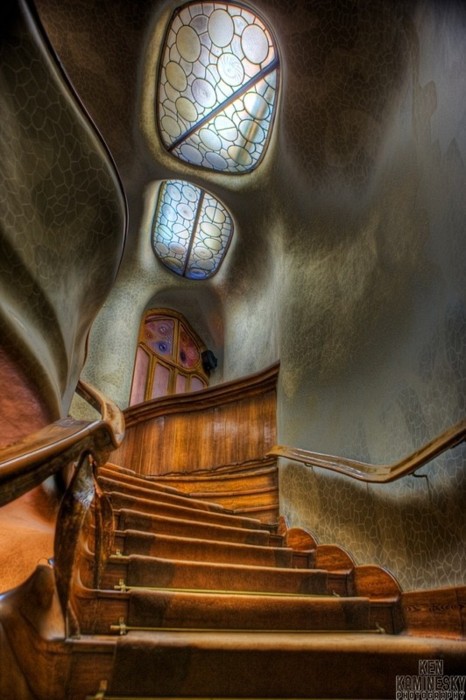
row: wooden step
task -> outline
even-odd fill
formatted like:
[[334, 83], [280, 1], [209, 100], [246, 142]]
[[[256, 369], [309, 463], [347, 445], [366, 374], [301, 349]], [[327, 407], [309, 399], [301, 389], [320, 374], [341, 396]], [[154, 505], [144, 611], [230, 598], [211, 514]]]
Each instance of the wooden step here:
[[222, 525], [214, 523], [207, 523], [186, 519], [165, 517], [128, 509], [124, 509], [115, 512], [116, 528], [120, 530], [130, 529], [148, 532], [169, 534], [177, 536], [187, 536], [210, 540], [225, 541], [267, 546], [271, 541], [271, 535], [267, 530], [252, 529]]
[[258, 519], [264, 524], [273, 526], [274, 530], [276, 528], [279, 516], [279, 503], [272, 503], [269, 505], [257, 506], [253, 507], [249, 506], [242, 509], [241, 505], [235, 507], [233, 512], [237, 515], [241, 515]]
[[262, 467], [248, 471], [224, 473], [213, 472], [209, 474], [182, 474], [178, 476], [157, 476], [152, 478], [155, 484], [160, 485], [172, 486], [178, 490], [191, 493], [208, 492], [240, 493], [247, 490], [264, 488], [273, 489], [278, 489], [278, 469], [276, 465], [268, 467]]
[[140, 589], [123, 592], [97, 591], [82, 589], [75, 598], [82, 631], [86, 634], [120, 634], [132, 629], [239, 630], [301, 631], [306, 630], [334, 630], [345, 631], [370, 629], [370, 602], [368, 598], [354, 597], [316, 596], [232, 593], [192, 592]]
[[230, 463], [218, 466], [198, 469], [194, 471], [184, 472], [173, 472], [165, 471], [163, 476], [174, 477], [180, 474], [185, 475], [192, 474], [198, 476], [206, 475], [209, 476], [226, 475], [230, 474], [237, 475], [247, 475], [263, 468], [277, 465], [277, 458], [274, 456], [269, 456], [261, 459], [254, 459], [242, 462], [234, 463]]
[[227, 491], [200, 491], [195, 493], [196, 499], [202, 499], [201, 502], [208, 503], [217, 504], [227, 509], [234, 510], [238, 508], [258, 507], [271, 504], [277, 506], [277, 489], [265, 487], [261, 488], [244, 490], [239, 493]]
[[[179, 632], [163, 631], [152, 633], [135, 631], [118, 638], [111, 645], [108, 641], [83, 638], [68, 643], [73, 652], [72, 682], [67, 690], [67, 700], [81, 700], [87, 696], [96, 697], [102, 679], [106, 688], [104, 699], [128, 697], [149, 698], [219, 699], [234, 698], [331, 698], [368, 700], [396, 697], [396, 677], [418, 676], [419, 660], [442, 660], [446, 677], [463, 676], [465, 670], [466, 642], [365, 633], [326, 633]], [[94, 671], [93, 685], [89, 669]]]
[[174, 489], [168, 489], [158, 488], [155, 484], [147, 483], [142, 480], [132, 480], [127, 482], [118, 478], [112, 479], [103, 476], [99, 476], [99, 483], [106, 492], [117, 492], [124, 493], [129, 496], [156, 500], [159, 502], [206, 511], [224, 513], [228, 513], [228, 509], [222, 505], [197, 498], [191, 498], [189, 494], [178, 492]]
[[[177, 505], [160, 501], [156, 497], [150, 498], [142, 498], [120, 492], [112, 491], [107, 493], [113, 508], [117, 510], [122, 509], [130, 510], [172, 518], [195, 521], [200, 523], [213, 524], [238, 528], [253, 529], [259, 530], [266, 527], [259, 520], [237, 515], [220, 513]], [[266, 528], [267, 532], [271, 531]]]
[[98, 475], [103, 477], [118, 480], [122, 482], [165, 490], [173, 489], [175, 493], [185, 492], [192, 482], [194, 490], [200, 489], [204, 491], [232, 491], [236, 487], [241, 490], [245, 489], [278, 486], [278, 468], [274, 460], [274, 464], [267, 466], [245, 467], [231, 467], [229, 471], [221, 470], [186, 472], [182, 472], [174, 474], [150, 475], [143, 475], [131, 470], [109, 463], [99, 468]]
[[[136, 489], [143, 489], [138, 495], [145, 496], [148, 492], [157, 493], [157, 499], [189, 507], [198, 507], [204, 510], [210, 510], [218, 512], [231, 513], [255, 519], [276, 529], [279, 514], [278, 491], [276, 487], [271, 489], [269, 493], [256, 498], [250, 498], [249, 492], [226, 490], [223, 495], [231, 504], [233, 508], [228, 508], [225, 503], [217, 503], [217, 495], [223, 492], [215, 492], [214, 498], [208, 490], [204, 491], [202, 501], [194, 489], [191, 494], [185, 484], [185, 489], [177, 489], [146, 478], [139, 477], [104, 467], [99, 470], [99, 482], [107, 489], [112, 481], [115, 486], [114, 490], [137, 494]], [[203, 476], [203, 482], [209, 482], [208, 478]], [[159, 494], [165, 494], [165, 498], [159, 498]], [[224, 479], [232, 478], [225, 475]], [[225, 488], [229, 487], [227, 482]]]
[[306, 594], [323, 595], [329, 593], [327, 572], [320, 570], [303, 570], [288, 568], [249, 566], [237, 564], [224, 564], [208, 562], [197, 562], [150, 557], [138, 555], [131, 555], [127, 557], [113, 557], [109, 560], [100, 588], [113, 589], [121, 586], [129, 588], [147, 587], [156, 588], [168, 588], [191, 590], [195, 589], [294, 594]]
[[[208, 503], [212, 504], [212, 508], [222, 512], [222, 507], [238, 514], [257, 519], [266, 524], [276, 525], [279, 513], [278, 498], [278, 474], [276, 466], [260, 467], [230, 467], [226, 473], [206, 472], [191, 474], [186, 474], [158, 477], [142, 477], [110, 463], [99, 470], [99, 480], [106, 489], [113, 486], [113, 490], [149, 497], [148, 490], [166, 494], [166, 503], [173, 496], [172, 502], [182, 505], [182, 501], [177, 501], [176, 497], [188, 499], [187, 506], [191, 500], [200, 501], [198, 492], [202, 494], [203, 505], [199, 504], [199, 508], [208, 509]], [[139, 493], [134, 489], [145, 489]]]
[[252, 545], [233, 542], [218, 541], [184, 536], [175, 536], [166, 534], [141, 532], [131, 529], [124, 531], [116, 531], [115, 536], [115, 550], [120, 551], [123, 555], [136, 554], [173, 559], [264, 566], [291, 567], [293, 563], [293, 553], [290, 548], [259, 545]]
[[162, 474], [156, 474], [152, 475], [148, 474], [140, 475], [135, 470], [115, 464], [111, 462], [107, 462], [101, 469], [110, 470], [116, 474], [139, 478], [156, 482], [165, 483], [169, 486], [172, 481], [176, 489], [178, 480], [182, 483], [193, 479], [194, 482], [205, 479], [207, 481], [225, 478], [238, 481], [238, 483], [255, 475], [259, 476], [267, 473], [271, 475], [278, 473], [277, 458], [272, 456], [263, 459], [237, 464], [229, 464], [216, 467], [212, 469], [200, 469], [188, 472], [168, 471]]

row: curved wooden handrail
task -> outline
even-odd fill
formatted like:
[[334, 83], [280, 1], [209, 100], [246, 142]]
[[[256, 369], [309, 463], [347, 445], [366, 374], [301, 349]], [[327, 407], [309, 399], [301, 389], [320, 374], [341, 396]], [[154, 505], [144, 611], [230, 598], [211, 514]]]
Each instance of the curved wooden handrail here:
[[[276, 389], [279, 367], [277, 363], [261, 371], [245, 377], [209, 387], [195, 392], [165, 396], [125, 408], [126, 437], [123, 446], [112, 455], [112, 462], [123, 467], [129, 465], [141, 476], [155, 476], [163, 474], [217, 469], [225, 465], [238, 464], [253, 460], [262, 460], [264, 454], [276, 441]], [[249, 439], [240, 439], [247, 434]]]
[[275, 363], [265, 369], [242, 378], [204, 388], [195, 392], [168, 395], [130, 406], [124, 410], [125, 424], [127, 429], [139, 423], [162, 416], [200, 411], [223, 404], [231, 403], [244, 397], [245, 392], [250, 396], [262, 393], [268, 389], [275, 389], [279, 368], [279, 363]]
[[267, 455], [280, 457], [299, 462], [306, 466], [322, 468], [337, 472], [361, 481], [372, 483], [389, 483], [405, 476], [411, 474], [443, 452], [456, 446], [466, 440], [466, 418], [454, 426], [450, 428], [418, 450], [392, 465], [373, 465], [351, 459], [313, 452], [302, 449], [280, 445], [276, 445], [268, 451]]
[[109, 453], [121, 445], [124, 435], [124, 419], [120, 409], [97, 390], [80, 380], [76, 391], [95, 408], [101, 412], [101, 418], [94, 421], [84, 421], [69, 417], [56, 421], [39, 431], [0, 451], [0, 506], [16, 499], [44, 481], [48, 477], [60, 471], [71, 462], [77, 459], [85, 451], [92, 452], [98, 461], [105, 461]]

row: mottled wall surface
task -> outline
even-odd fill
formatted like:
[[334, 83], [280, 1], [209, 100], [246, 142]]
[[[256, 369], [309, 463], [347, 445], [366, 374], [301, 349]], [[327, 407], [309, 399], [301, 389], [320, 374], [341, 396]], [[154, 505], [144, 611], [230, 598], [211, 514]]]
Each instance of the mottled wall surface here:
[[[429, 0], [395, 3], [388, 0], [349, 1], [261, 0], [251, 3], [269, 22], [280, 46], [281, 88], [275, 128], [266, 157], [254, 173], [238, 176], [207, 172], [178, 162], [163, 150], [154, 121], [154, 96], [161, 42], [175, 2], [138, 2], [131, 13], [123, 0], [101, 4], [88, 0], [77, 7], [73, 0], [38, 0], [38, 7], [74, 83], [110, 145], [126, 187], [130, 210], [130, 242], [118, 281], [94, 328], [86, 374], [123, 406], [127, 404], [138, 326], [145, 307], [174, 305], [223, 359], [216, 379], [233, 379], [280, 360], [278, 435], [281, 443], [377, 462], [394, 462], [465, 416], [466, 316], [465, 158], [466, 154], [466, 18], [463, 2]], [[283, 465], [281, 481], [282, 509], [292, 524], [310, 528], [320, 541], [334, 541], [348, 548], [359, 562], [379, 562], [395, 573], [406, 588], [464, 582], [466, 575], [464, 496], [464, 450], [460, 447], [421, 470], [429, 479], [408, 478], [391, 486], [370, 487], [295, 465]], [[186, 282], [168, 272], [152, 257], [149, 242], [151, 208], [159, 180], [182, 176], [210, 190], [230, 208], [236, 225], [235, 241], [218, 275], [206, 282]], [[108, 33], [102, 32], [92, 12], [98, 4], [98, 17], [108, 11]]]
[[[311, 194], [307, 232], [297, 233], [294, 241], [304, 254], [284, 253], [284, 304], [280, 321], [282, 370], [281, 379], [280, 440], [288, 444], [377, 463], [392, 462], [410, 453], [465, 416], [466, 384], [465, 284], [466, 264], [466, 168], [466, 22], [459, 4], [422, 3], [408, 21], [392, 22], [394, 52], [386, 52], [382, 66], [387, 77], [384, 109], [377, 111], [364, 98], [364, 90], [384, 53], [382, 24], [374, 33], [373, 66], [359, 62], [361, 90], [359, 97], [367, 122], [377, 126], [375, 138], [356, 143], [340, 164], [341, 179], [332, 175], [324, 208], [318, 194]], [[281, 473], [282, 508], [292, 524], [310, 528], [322, 542], [336, 541], [349, 549], [359, 562], [373, 561], [388, 567], [407, 589], [464, 581], [466, 572], [464, 496], [466, 492], [464, 448], [459, 447], [421, 470], [426, 479], [409, 477], [394, 485], [364, 486], [342, 477], [285, 463]], [[329, 141], [322, 155], [324, 175], [336, 162]], [[340, 147], [355, 135], [349, 124], [339, 132]], [[403, 83], [396, 80], [398, 59], [405, 67]]]
[[48, 49], [47, 44], [24, 7], [21, 12], [15, 3], [2, 4], [0, 60], [0, 356], [2, 443], [14, 441], [67, 412], [84, 361], [86, 337], [90, 324], [112, 283], [121, 254], [124, 232], [124, 200], [110, 159]]

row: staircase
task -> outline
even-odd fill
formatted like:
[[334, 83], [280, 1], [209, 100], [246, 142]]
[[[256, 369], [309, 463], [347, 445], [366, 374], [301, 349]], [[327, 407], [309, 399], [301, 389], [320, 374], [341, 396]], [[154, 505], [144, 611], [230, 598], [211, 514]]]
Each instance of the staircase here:
[[[395, 698], [396, 676], [417, 675], [419, 659], [443, 659], [447, 674], [461, 674], [465, 668], [465, 645], [462, 641], [406, 635], [400, 588], [387, 572], [375, 566], [356, 567], [348, 554], [337, 546], [319, 545], [304, 530], [288, 529], [282, 519], [277, 523], [271, 504], [257, 506], [262, 519], [251, 517], [251, 492], [255, 489], [276, 503], [276, 468], [264, 464], [235, 467], [208, 474], [157, 477], [157, 481], [139, 477], [127, 470], [110, 464], [100, 470], [100, 484], [112, 502], [116, 530], [113, 555], [109, 558], [98, 590], [93, 589], [93, 547], [87, 544], [80, 565], [76, 602], [81, 636], [67, 639], [66, 646], [72, 662], [65, 697], [69, 700], [125, 698], [384, 698]], [[204, 499], [212, 493], [229, 507]]]

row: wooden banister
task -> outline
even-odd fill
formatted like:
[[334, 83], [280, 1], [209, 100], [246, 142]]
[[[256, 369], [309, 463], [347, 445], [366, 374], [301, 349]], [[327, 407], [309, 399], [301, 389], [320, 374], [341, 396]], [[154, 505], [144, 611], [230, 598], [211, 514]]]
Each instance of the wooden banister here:
[[84, 452], [90, 452], [99, 463], [105, 461], [109, 453], [121, 444], [124, 434], [124, 418], [118, 407], [108, 400], [96, 389], [80, 380], [76, 391], [101, 413], [101, 418], [94, 421], [84, 421], [69, 417], [59, 420], [18, 442], [0, 451], [0, 507], [24, 494], [77, 459]]
[[101, 418], [94, 421], [77, 420], [69, 417], [56, 422], [3, 450], [0, 454], [0, 505], [10, 502], [42, 483], [48, 477], [62, 470], [73, 462], [76, 466], [72, 479], [62, 499], [57, 518], [54, 547], [54, 568], [57, 591], [66, 625], [67, 634], [79, 634], [79, 623], [74, 612], [72, 583], [74, 578], [84, 525], [93, 504], [95, 525], [95, 582], [97, 586], [103, 565], [109, 554], [113, 535], [113, 521], [111, 507], [107, 497], [103, 495], [96, 481], [96, 468], [106, 462], [111, 451], [120, 446], [124, 436], [124, 418], [119, 408], [93, 387], [80, 380], [76, 391], [101, 414]]
[[280, 445], [275, 445], [266, 454], [298, 462], [310, 467], [318, 467], [340, 473], [358, 480], [371, 483], [389, 483], [412, 473], [445, 451], [454, 447], [466, 440], [466, 419], [461, 421], [410, 455], [391, 465], [374, 465], [342, 457], [338, 457], [297, 448]]

